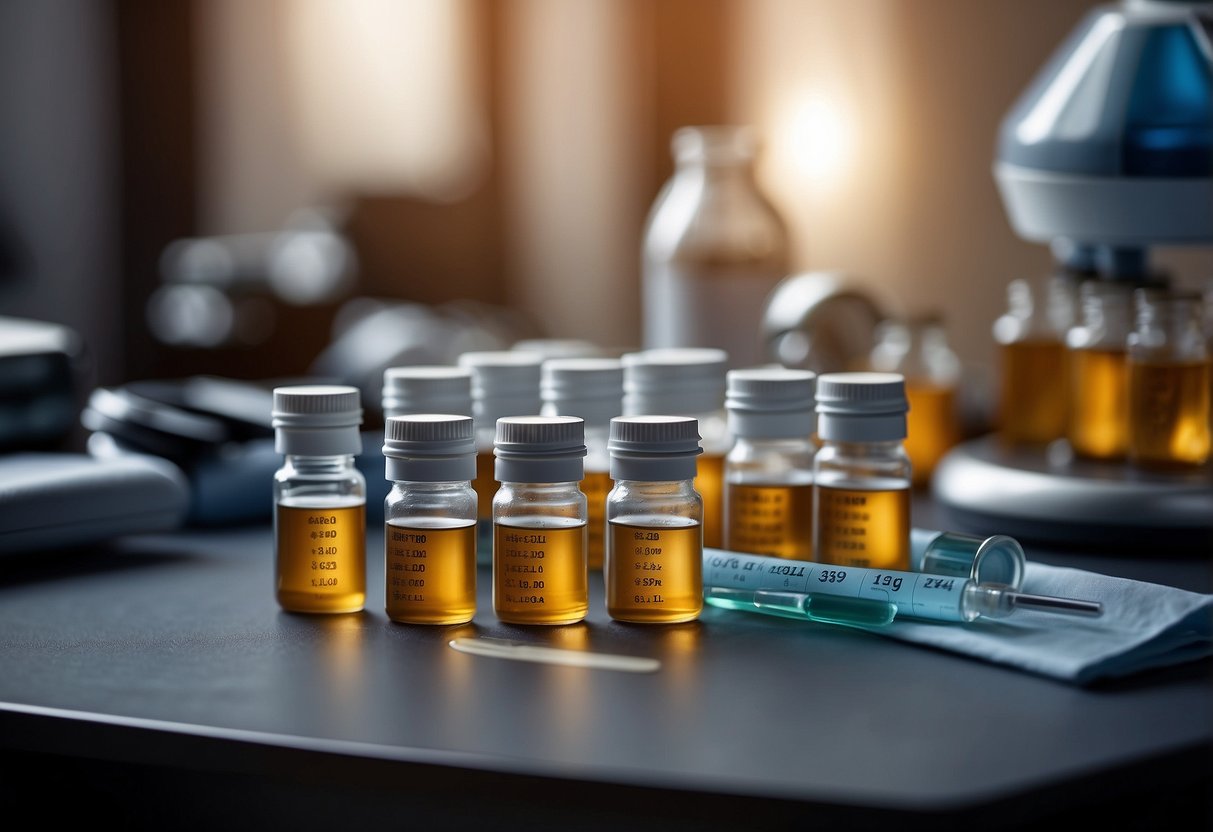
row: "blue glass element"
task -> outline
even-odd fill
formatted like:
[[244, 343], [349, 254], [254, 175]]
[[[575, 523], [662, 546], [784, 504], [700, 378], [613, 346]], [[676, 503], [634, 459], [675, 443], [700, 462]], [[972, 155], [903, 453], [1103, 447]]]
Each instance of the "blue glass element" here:
[[1147, 177], [1208, 177], [1213, 175], [1213, 70], [1201, 51], [1194, 29], [1186, 25], [1156, 26], [1146, 37], [1129, 103], [1122, 146], [1122, 165], [1125, 175]]

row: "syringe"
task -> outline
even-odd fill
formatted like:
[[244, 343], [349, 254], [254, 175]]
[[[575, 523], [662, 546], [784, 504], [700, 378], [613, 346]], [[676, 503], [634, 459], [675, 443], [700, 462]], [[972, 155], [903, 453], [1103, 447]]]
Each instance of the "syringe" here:
[[1021, 608], [1084, 616], [1101, 616], [1103, 607], [1099, 602], [1024, 593], [1002, 584], [982, 583], [961, 577], [914, 572], [838, 566], [704, 548], [705, 602], [714, 606], [786, 617], [863, 626], [884, 626], [898, 617], [947, 622], [970, 622], [983, 617], [1001, 618]]

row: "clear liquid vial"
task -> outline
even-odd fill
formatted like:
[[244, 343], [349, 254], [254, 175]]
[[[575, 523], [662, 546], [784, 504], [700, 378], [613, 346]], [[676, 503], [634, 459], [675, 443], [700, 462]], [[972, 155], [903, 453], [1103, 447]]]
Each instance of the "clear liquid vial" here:
[[390, 619], [399, 623], [449, 625], [470, 622], [476, 612], [476, 543], [477, 497], [470, 483], [475, 474], [475, 446], [473, 420], [470, 416], [451, 414], [415, 414], [388, 418], [385, 423], [385, 478], [394, 484], [385, 500], [384, 556], [385, 610]]
[[1204, 465], [1210, 457], [1210, 359], [1204, 335], [1202, 299], [1198, 293], [1157, 289], [1140, 289], [1135, 293], [1136, 327], [1127, 338], [1128, 364], [1129, 428], [1128, 455], [1131, 462], [1142, 467], [1161, 468], [1182, 468]]
[[578, 417], [532, 416], [499, 418], [495, 440], [495, 475], [500, 484], [492, 505], [493, 537], [493, 606], [498, 619], [513, 624], [559, 625], [580, 622], [588, 612], [587, 501], [579, 486], [584, 474], [584, 421]]
[[697, 619], [703, 606], [702, 554], [703, 544], [702, 530], [703, 502], [694, 487], [697, 457], [701, 452], [697, 422], [693, 417], [655, 416], [618, 417], [612, 420], [610, 437], [611, 471], [615, 484], [607, 500], [608, 532], [604, 582], [608, 614], [615, 620], [643, 624], [677, 623]]
[[818, 433], [822, 444], [814, 460], [814, 560], [837, 565], [900, 570], [910, 570], [911, 489], [911, 464], [904, 447], [907, 406], [904, 377], [889, 373], [840, 373], [820, 375], [817, 380]]
[[816, 453], [815, 374], [809, 371], [776, 368], [729, 370], [726, 403], [729, 431], [736, 439], [725, 459], [724, 524], [724, 548], [733, 551], [804, 560], [812, 560], [812, 527], [813, 463]]
[[610, 420], [622, 412], [623, 384], [623, 368], [620, 359], [601, 357], [574, 357], [545, 359], [542, 369], [541, 384], [542, 416], [579, 416], [585, 423], [585, 441], [587, 452], [584, 463], [585, 472], [580, 488], [586, 496], [588, 509], [588, 564], [591, 571], [603, 569], [606, 536], [605, 517], [607, 497], [613, 485], [609, 475], [610, 463], [607, 446]]
[[366, 480], [354, 464], [354, 456], [361, 451], [362, 410], [358, 388], [344, 386], [302, 385], [274, 389], [272, 421], [276, 436], [276, 450], [286, 458], [274, 478], [274, 528], [276, 601], [285, 610], [304, 613], [343, 613], [363, 610], [366, 596]]
[[696, 418], [701, 439], [702, 455], [698, 458], [695, 488], [703, 500], [703, 542], [706, 547], [719, 548], [723, 546], [724, 459], [733, 443], [727, 424], [725, 398], [728, 355], [722, 350], [711, 348], [673, 348], [644, 350], [623, 355], [624, 375], [623, 415], [676, 415]]

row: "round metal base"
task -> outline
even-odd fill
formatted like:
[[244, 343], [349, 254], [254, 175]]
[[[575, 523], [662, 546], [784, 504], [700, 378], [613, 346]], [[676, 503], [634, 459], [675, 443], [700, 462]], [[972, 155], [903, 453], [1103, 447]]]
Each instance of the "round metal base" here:
[[1075, 458], [1064, 440], [1040, 447], [1009, 447], [992, 435], [959, 444], [942, 459], [932, 478], [932, 493], [954, 523], [976, 533], [1001, 533], [1027, 540], [1055, 543], [1121, 544], [1139, 546], [1143, 543], [1191, 547], [1213, 555], [1213, 465], [1191, 471], [1159, 472], [1139, 470], [1125, 463], [1104, 463]]

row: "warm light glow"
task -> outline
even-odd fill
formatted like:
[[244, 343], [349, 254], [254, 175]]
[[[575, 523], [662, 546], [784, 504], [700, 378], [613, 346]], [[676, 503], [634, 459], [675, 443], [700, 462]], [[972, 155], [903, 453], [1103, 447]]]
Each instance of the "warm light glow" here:
[[813, 93], [792, 98], [777, 116], [777, 131], [774, 140], [781, 157], [791, 162], [793, 168], [802, 176], [816, 182], [837, 180], [850, 163], [852, 135], [851, 127], [842, 110], [833, 99], [821, 94]]
[[469, 4], [464, 0], [312, 0], [287, 5], [288, 50], [295, 107], [305, 165], [327, 184], [342, 189], [354, 188], [366, 192], [411, 192], [437, 199], [458, 199], [477, 185], [487, 166], [487, 124], [474, 79], [474, 47]]

